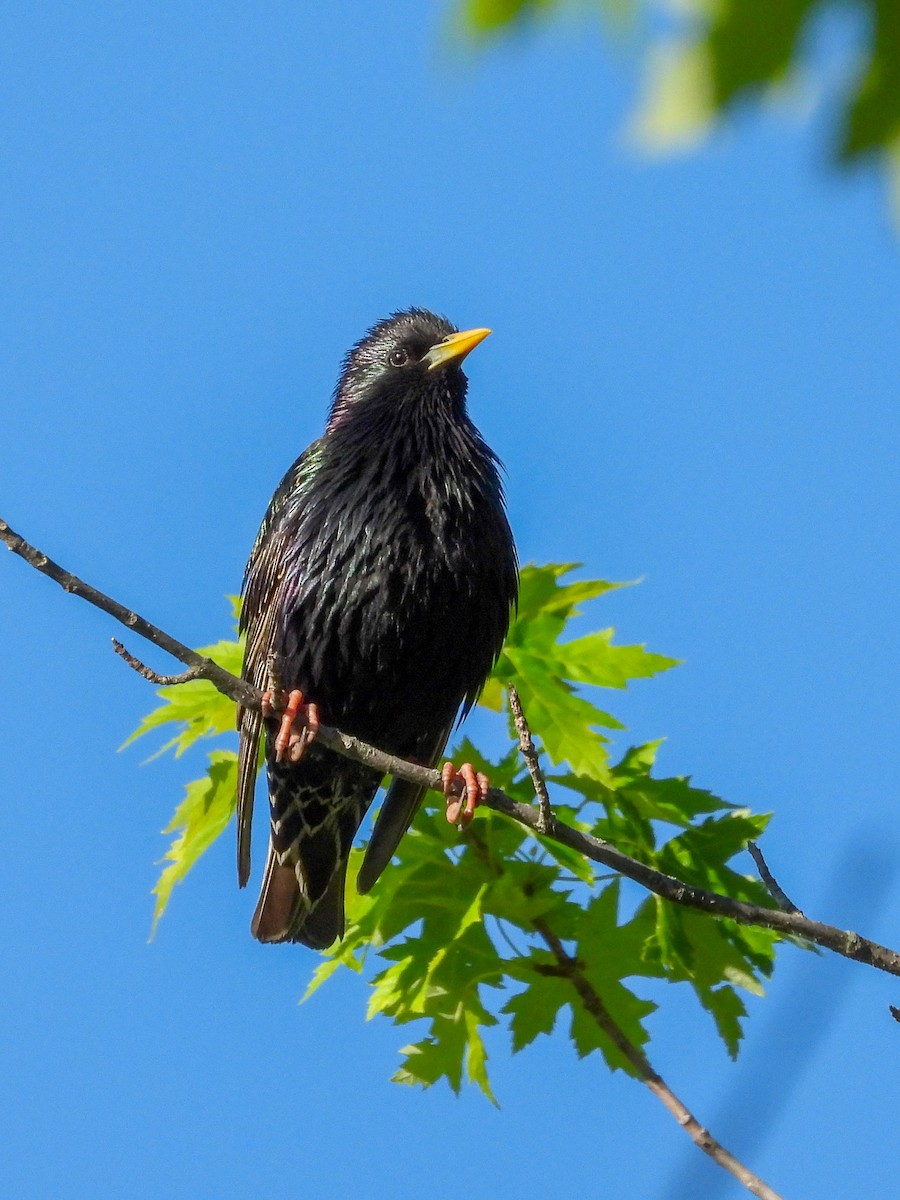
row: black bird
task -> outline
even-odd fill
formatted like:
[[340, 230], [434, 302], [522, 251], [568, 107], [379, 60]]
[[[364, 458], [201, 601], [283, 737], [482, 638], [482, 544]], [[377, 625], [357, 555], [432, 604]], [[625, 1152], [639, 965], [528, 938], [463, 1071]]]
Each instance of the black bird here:
[[[414, 307], [379, 322], [351, 349], [344, 362], [325, 433], [289, 468], [269, 506], [246, 567], [241, 628], [247, 632], [243, 677], [265, 690], [274, 653], [281, 688], [314, 703], [322, 720], [394, 754], [432, 765], [441, 754], [459, 712], [468, 713], [493, 666], [507, 632], [518, 585], [516, 554], [505, 512], [497, 459], [468, 417], [462, 358], [491, 332], [483, 328], [460, 333], [446, 319]], [[275, 718], [241, 709], [238, 801], [238, 873], [241, 887], [249, 879], [251, 814], [260, 735], [264, 730], [271, 824], [267, 864], [251, 932], [263, 942], [295, 941], [323, 949], [343, 934], [346, 863], [353, 839], [380, 783], [378, 774], [313, 742], [307, 746]], [[423, 790], [397, 779], [389, 789], [357, 880], [361, 892], [370, 889], [390, 859], [421, 801]], [[468, 766], [469, 794], [474, 804], [474, 778]]]

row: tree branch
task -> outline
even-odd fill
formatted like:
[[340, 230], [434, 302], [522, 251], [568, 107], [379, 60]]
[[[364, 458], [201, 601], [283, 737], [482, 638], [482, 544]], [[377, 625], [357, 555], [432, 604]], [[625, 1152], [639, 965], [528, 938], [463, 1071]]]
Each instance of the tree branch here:
[[[559, 842], [629, 878], [662, 898], [713, 916], [729, 918], [741, 924], [765, 927], [784, 935], [803, 938], [843, 956], [900, 977], [900, 953], [850, 931], [845, 931], [802, 916], [737, 900], [693, 886], [627, 856], [610, 844], [553, 819], [550, 835]], [[146, 639], [170, 653], [227, 696], [248, 709], [261, 710], [261, 693], [211, 660], [195, 652], [143, 618], [65, 570], [19, 536], [0, 519], [0, 540], [32, 567], [54, 580], [65, 590], [91, 603]], [[377, 770], [443, 793], [440, 773], [390, 755], [334, 728], [321, 725], [317, 740], [332, 751]], [[540, 808], [517, 802], [501, 791], [491, 788], [484, 805], [515, 820], [539, 834], [544, 832]]]
[[801, 911], [790, 899], [780, 886], [770, 870], [761, 850], [755, 842], [747, 842], [747, 848], [753, 859], [760, 873], [760, 877], [775, 901], [782, 910], [789, 913], [804, 915]]
[[643, 1051], [630, 1040], [608, 1011], [601, 996], [584, 973], [578, 960], [567, 953], [562, 943], [543, 920], [534, 920], [534, 927], [553, 955], [559, 968], [559, 974], [570, 981], [588, 1013], [632, 1067], [636, 1075], [662, 1103], [697, 1146], [752, 1193], [763, 1200], [781, 1200], [778, 1194], [720, 1144], [677, 1097], [653, 1067]]
[[247, 707], [259, 707], [259, 694], [250, 685], [227, 672], [212, 660], [198, 654], [134, 612], [62, 568], [12, 530], [4, 520], [0, 519], [0, 540], [32, 567], [52, 579], [68, 593], [76, 595], [115, 618], [119, 622], [197, 671], [197, 676], [208, 680], [220, 691]]
[[539, 763], [538, 753], [534, 745], [532, 737], [517, 689], [511, 683], [507, 689], [515, 726], [518, 735], [520, 750], [528, 768], [539, 804], [540, 832], [547, 835], [553, 835], [554, 819], [545, 779]]

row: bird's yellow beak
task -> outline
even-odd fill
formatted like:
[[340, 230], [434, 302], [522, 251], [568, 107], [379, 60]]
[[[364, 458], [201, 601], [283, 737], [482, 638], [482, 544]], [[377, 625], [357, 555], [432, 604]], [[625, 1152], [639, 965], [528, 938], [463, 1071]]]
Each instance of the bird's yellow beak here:
[[424, 356], [422, 360], [429, 370], [433, 370], [453, 360], [461, 360], [491, 333], [491, 329], [483, 328], [477, 328], [452, 334], [431, 348]]

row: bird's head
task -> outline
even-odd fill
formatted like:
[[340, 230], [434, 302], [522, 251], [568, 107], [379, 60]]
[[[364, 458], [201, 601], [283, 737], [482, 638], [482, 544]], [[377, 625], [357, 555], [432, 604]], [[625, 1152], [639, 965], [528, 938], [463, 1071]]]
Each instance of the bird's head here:
[[491, 332], [486, 328], [478, 328], [460, 332], [446, 319], [424, 309], [413, 308], [393, 314], [376, 325], [348, 352], [334, 396], [329, 428], [333, 428], [356, 416], [388, 416], [404, 406], [445, 407], [456, 414], [463, 413], [467, 382], [460, 365], [465, 356]]

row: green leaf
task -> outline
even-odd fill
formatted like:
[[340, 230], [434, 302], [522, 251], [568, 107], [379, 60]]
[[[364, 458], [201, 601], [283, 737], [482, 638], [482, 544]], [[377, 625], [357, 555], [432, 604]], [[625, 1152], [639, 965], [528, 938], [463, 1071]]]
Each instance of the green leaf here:
[[442, 1078], [446, 1078], [452, 1089], [458, 1094], [461, 1089], [464, 1068], [468, 1080], [478, 1085], [487, 1098], [496, 1106], [497, 1101], [490, 1087], [486, 1069], [487, 1054], [480, 1033], [480, 1023], [460, 1003], [452, 1016], [439, 1016], [433, 1021], [430, 1034], [420, 1042], [404, 1047], [401, 1053], [406, 1055], [404, 1063], [391, 1079], [397, 1083], [417, 1084], [427, 1088]]
[[590, 685], [624, 689], [632, 678], [647, 678], [678, 665], [678, 660], [648, 652], [643, 645], [614, 646], [611, 642], [614, 630], [606, 629], [557, 646], [557, 659], [565, 678]]
[[553, 615], [563, 623], [570, 617], [579, 613], [578, 605], [588, 600], [597, 598], [610, 591], [627, 586], [629, 584], [597, 580], [579, 581], [562, 585], [558, 582], [562, 577], [581, 567], [581, 563], [539, 565], [529, 564], [522, 568], [521, 575], [517, 618], [513, 624], [513, 630], [541, 616]]
[[541, 1034], [549, 1035], [555, 1027], [560, 1009], [573, 1001], [573, 991], [571, 983], [557, 975], [547, 974], [548, 969], [552, 970], [554, 965], [552, 958], [547, 951], [534, 951], [529, 958], [522, 960], [516, 971], [516, 977], [527, 982], [524, 990], [511, 997], [501, 1011], [509, 1016], [513, 1052], [517, 1053], [536, 1039]]
[[702, 1002], [713, 1017], [719, 1034], [725, 1043], [730, 1057], [736, 1060], [743, 1033], [741, 1022], [747, 1015], [745, 1005], [733, 987], [726, 986], [702, 992]]
[[821, 0], [754, 0], [750, 5], [744, 0], [717, 0], [706, 36], [706, 41], [712, 68], [713, 95], [716, 106], [721, 108], [746, 91], [784, 79], [794, 61], [801, 32], [810, 13], [820, 4]]
[[608, 764], [607, 739], [599, 729], [622, 729], [621, 722], [576, 691], [575, 684], [621, 688], [631, 679], [651, 676], [676, 664], [675, 660], [648, 652], [643, 646], [617, 646], [612, 643], [613, 630], [609, 629], [568, 642], [560, 641], [568, 621], [579, 613], [579, 605], [624, 585], [601, 580], [560, 583], [576, 564], [553, 564], [543, 567], [528, 566], [522, 570], [519, 609], [490, 682], [486, 705], [497, 710], [499, 698], [497, 684], [516, 684], [529, 725], [554, 763], [567, 762], [575, 773], [606, 780]]
[[644, 75], [643, 96], [630, 124], [630, 132], [637, 145], [650, 155], [694, 149], [705, 139], [715, 119], [714, 89], [709, 51], [705, 44], [689, 36], [677, 36], [662, 41], [648, 51]]
[[[582, 1059], [595, 1050], [600, 1052], [611, 1070], [622, 1070], [633, 1076], [640, 1075], [625, 1050], [618, 1042], [615, 1036], [607, 1029], [582, 1005], [573, 1005], [571, 1037], [578, 1056]], [[610, 1011], [615, 1025], [626, 1041], [639, 1050], [649, 1041], [649, 1034], [642, 1022], [658, 1007], [652, 1002], [641, 1000], [629, 989], [620, 984], [614, 984], [602, 998], [606, 1009]]]
[[656, 928], [646, 947], [647, 961], [660, 963], [671, 981], [689, 981], [704, 1008], [711, 1014], [731, 1056], [736, 1057], [742, 1032], [740, 1021], [746, 1014], [743, 1003], [734, 990], [738, 987], [760, 997], [764, 992], [758, 976], [771, 974], [778, 937], [773, 931], [738, 925], [734, 921], [714, 918], [652, 897], [641, 908], [655, 912]]
[[315, 969], [300, 1002], [304, 1003], [342, 966], [348, 967], [358, 973], [362, 971], [363, 964], [361, 959], [354, 955], [336, 955], [321, 960]]
[[769, 815], [751, 814], [748, 810], [734, 809], [719, 817], [709, 817], [668, 841], [660, 850], [657, 860], [658, 869], [700, 887], [771, 907], [772, 900], [758, 881], [737, 874], [726, 865], [729, 859], [745, 848], [748, 842], [757, 840], [768, 823]]
[[564, 682], [547, 670], [544, 660], [519, 650], [511, 660], [515, 682], [530, 727], [539, 734], [543, 746], [553, 763], [567, 762], [575, 773], [604, 778], [607, 773], [606, 738], [597, 732], [598, 726], [617, 727], [618, 723], [568, 687]]
[[491, 711], [499, 713], [503, 711], [505, 703], [505, 691], [499, 679], [492, 675], [487, 681], [484, 686], [478, 700], [479, 705]]
[[871, 56], [863, 66], [844, 120], [840, 149], [841, 157], [848, 161], [875, 150], [886, 148], [895, 154], [900, 144], [900, 10], [894, 0], [874, 0], [874, 35]]
[[492, 1103], [497, 1107], [497, 1102], [489, 1083], [486, 1066], [488, 1057], [480, 1031], [480, 1023], [475, 1014], [466, 1010], [465, 1017], [467, 1040], [465, 1058], [466, 1073], [469, 1080], [477, 1085]]
[[[150, 757], [154, 758], [172, 748], [177, 758], [199, 739], [211, 737], [234, 730], [236, 711], [234, 702], [222, 694], [208, 680], [196, 680], [183, 684], [158, 688], [157, 693], [164, 703], [147, 715], [119, 749], [124, 749], [139, 738], [167, 724], [181, 725], [180, 731]], [[223, 640], [213, 645], [197, 649], [198, 653], [210, 658], [233, 674], [240, 676], [242, 667], [243, 646], [241, 642]]]
[[[538, 835], [538, 840], [545, 851], [562, 867], [570, 872], [580, 882], [589, 886], [593, 885], [596, 874], [594, 864], [577, 851], [550, 838]], [[555, 818], [573, 828], [578, 828], [580, 823], [575, 820], [573, 813], [557, 806], [554, 810]]]
[[[585, 11], [584, 5], [578, 0], [461, 0], [460, 15], [464, 27], [469, 34], [479, 39], [495, 38], [502, 34], [508, 34], [525, 28], [537, 18], [550, 14], [553, 10], [568, 9], [579, 15]], [[636, 6], [636, 0], [599, 0], [595, 7], [616, 26], [624, 26], [633, 16]], [[594, 7], [588, 7], [587, 12], [592, 13]]]
[[695, 788], [688, 777], [653, 778], [650, 772], [656, 752], [661, 743], [656, 742], [629, 749], [612, 771], [612, 780], [620, 802], [627, 801], [644, 819], [662, 821], [688, 828], [699, 815], [733, 809], [734, 807], [707, 790]]
[[446, 1078], [451, 1088], [458, 1094], [462, 1086], [463, 1068], [467, 1046], [467, 1031], [463, 1011], [460, 1005], [456, 1018], [437, 1016], [431, 1026], [432, 1032], [420, 1042], [404, 1046], [400, 1052], [406, 1056], [402, 1065], [392, 1077], [392, 1081], [409, 1085], [415, 1084], [428, 1088], [442, 1078]]
[[237, 755], [228, 751], [215, 751], [209, 755], [210, 765], [208, 773], [204, 778], [193, 781], [186, 786], [186, 795], [163, 833], [179, 832], [163, 859], [167, 864], [153, 890], [156, 897], [151, 939], [166, 908], [175, 884], [183, 880], [197, 860], [228, 825], [234, 810], [237, 780]]
[[479, 38], [491, 37], [525, 25], [536, 17], [562, 6], [567, 0], [463, 0], [461, 7], [461, 14], [464, 26], [469, 33]]
[[582, 908], [570, 899], [570, 891], [557, 886], [558, 871], [555, 866], [533, 861], [506, 860], [499, 877], [486, 888], [483, 898], [483, 911], [528, 932], [533, 931], [535, 921], [547, 922], [559, 937], [568, 939], [575, 936], [582, 914]]
[[[618, 881], [601, 891], [586, 908], [577, 943], [577, 958], [588, 982], [598, 995], [609, 1018], [629, 1043], [639, 1049], [650, 1040], [643, 1021], [658, 1007], [654, 1003], [640, 999], [621, 981], [631, 975], [654, 973], [642, 962], [642, 951], [652, 927], [647, 915], [640, 912], [623, 925], [618, 924], [619, 886]], [[634, 1066], [610, 1033], [583, 1004], [573, 1006], [572, 1035], [578, 1055], [582, 1057], [594, 1049], [601, 1051], [611, 1070], [621, 1069], [632, 1075], [636, 1073]]]

